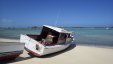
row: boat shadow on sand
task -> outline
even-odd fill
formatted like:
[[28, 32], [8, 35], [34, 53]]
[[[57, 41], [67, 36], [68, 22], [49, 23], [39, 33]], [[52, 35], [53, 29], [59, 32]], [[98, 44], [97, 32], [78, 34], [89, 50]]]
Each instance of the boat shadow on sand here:
[[[50, 58], [61, 54], [69, 51], [76, 47], [76, 44], [74, 43], [72, 44], [67, 48], [61, 51], [54, 53], [46, 55], [39, 57], [36, 58], [38, 58]], [[1, 62], [0, 60], [0, 64], [4, 64], [17, 62], [26, 60], [31, 59], [37, 57], [35, 56], [31, 55], [33, 54], [28, 53], [29, 56], [27, 57], [23, 57], [19, 56], [19, 57], [13, 60], [6, 60]]]

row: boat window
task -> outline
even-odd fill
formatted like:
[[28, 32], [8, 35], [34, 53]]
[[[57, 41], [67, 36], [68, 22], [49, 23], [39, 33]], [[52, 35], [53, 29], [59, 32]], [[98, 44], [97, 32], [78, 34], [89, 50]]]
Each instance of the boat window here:
[[67, 34], [67, 37], [66, 42], [70, 42], [71, 40], [70, 34]]
[[66, 34], [62, 33], [61, 35], [60, 33], [59, 39], [59, 43], [65, 43], [66, 41], [66, 36], [67, 38]]
[[51, 30], [46, 27], [43, 27], [41, 34], [41, 36], [44, 40], [46, 38], [48, 33], [48, 32]]
[[[58, 42], [59, 32], [58, 32], [47, 27], [44, 26], [41, 33], [41, 39], [45, 40], [45, 42], [52, 41], [52, 44], [54, 44]], [[50, 34], [52, 35], [50, 36]], [[49, 34], [49, 37], [48, 37]], [[52, 36], [52, 38], [51, 37]], [[52, 40], [51, 40], [52, 39]]]

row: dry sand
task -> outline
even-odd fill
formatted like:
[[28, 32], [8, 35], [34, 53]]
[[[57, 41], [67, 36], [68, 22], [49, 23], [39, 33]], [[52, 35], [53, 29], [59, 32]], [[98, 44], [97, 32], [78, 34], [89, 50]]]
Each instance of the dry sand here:
[[[40, 57], [34, 57], [29, 55], [28, 52], [27, 52], [24, 50], [23, 54], [22, 54], [16, 59], [8, 62], [8, 64], [113, 64], [113, 48], [100, 47], [88, 46], [82, 46], [78, 45], [75, 47], [76, 46], [72, 46], [63, 51], [56, 53], [44, 56], [39, 58]], [[9, 39], [11, 41], [15, 41], [13, 42], [18, 41], [20, 40], [13, 40]], [[5, 39], [0, 39], [0, 41], [2, 41]], [[8, 41], [6, 38], [5, 41]]]

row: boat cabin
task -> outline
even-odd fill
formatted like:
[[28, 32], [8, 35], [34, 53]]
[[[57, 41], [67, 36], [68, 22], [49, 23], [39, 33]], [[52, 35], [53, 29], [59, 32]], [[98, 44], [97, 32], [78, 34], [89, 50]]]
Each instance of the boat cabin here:
[[70, 42], [72, 38], [70, 34], [72, 33], [68, 31], [60, 28], [46, 25], [44, 25], [42, 29], [42, 31], [40, 35], [41, 37], [42, 44], [50, 45], [53, 44], [64, 44]]

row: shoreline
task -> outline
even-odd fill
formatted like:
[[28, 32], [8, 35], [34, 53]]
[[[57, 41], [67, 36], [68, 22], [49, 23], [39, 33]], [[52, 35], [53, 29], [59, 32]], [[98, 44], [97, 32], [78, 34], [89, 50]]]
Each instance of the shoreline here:
[[19, 39], [7, 38], [0, 38], [0, 42], [19, 42]]
[[[62, 51], [55, 53], [47, 55], [43, 57], [38, 57], [30, 56], [30, 54], [28, 54], [28, 52], [24, 50], [23, 54], [22, 54], [17, 58], [14, 60], [4, 62], [2, 63], [13, 64], [30, 64], [28, 63], [33, 64], [38, 64], [36, 63], [41, 64], [70, 64], [68, 63], [73, 64], [113, 64], [113, 48], [105, 47], [93, 46], [81, 45], [77, 45], [75, 46], [71, 46], [68, 48]], [[17, 42], [20, 40], [18, 39], [8, 39], [0, 38], [0, 42], [2, 41], [7, 42], [11, 41], [13, 42]]]
[[77, 44], [77, 46], [86, 46], [93, 47], [104, 48], [113, 49], [113, 46], [109, 46], [103, 45], [94, 45], [82, 44]]
[[[73, 43], [76, 44], [78, 46], [89, 46], [94, 47], [107, 48], [111, 48], [112, 50], [113, 46], [105, 45], [92, 44], [83, 44]], [[4, 38], [0, 37], [0, 42], [19, 42], [20, 39], [18, 38]]]

